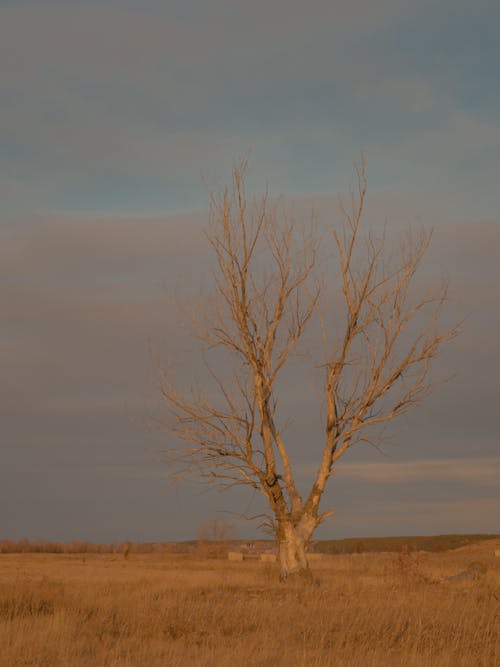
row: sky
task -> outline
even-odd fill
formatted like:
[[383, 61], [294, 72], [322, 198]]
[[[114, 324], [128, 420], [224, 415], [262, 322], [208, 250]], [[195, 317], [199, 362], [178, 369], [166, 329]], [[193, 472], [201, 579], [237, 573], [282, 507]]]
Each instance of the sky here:
[[[157, 405], [157, 359], [174, 359], [182, 380], [196, 372], [195, 346], [180, 325], [175, 302], [193, 299], [210, 280], [210, 255], [204, 236], [210, 191], [226, 184], [234, 161], [246, 154], [250, 159], [249, 188], [258, 193], [268, 184], [272, 196], [282, 195], [305, 211], [313, 202], [323, 220], [339, 221], [338, 193], [348, 192], [361, 152], [366, 156], [369, 188], [365, 224], [386, 223], [394, 236], [409, 224], [435, 228], [423, 275], [428, 280], [445, 275], [450, 283], [449, 320], [464, 318], [463, 332], [437, 360], [436, 377], [450, 377], [419, 410], [395, 424], [383, 455], [368, 448], [350, 452], [337, 467], [324, 502], [337, 512], [316, 534], [323, 539], [356, 536], [500, 531], [500, 437], [497, 418], [500, 383], [500, 187], [500, 6], [496, 0], [377, 0], [286, 0], [169, 0], [98, 0], [0, 0], [0, 345], [0, 539], [150, 541], [194, 539], [201, 524], [224, 515], [235, 521], [237, 536], [253, 537], [258, 530], [239, 515], [259, 512], [259, 502], [245, 491], [220, 493], [202, 488], [194, 481], [172, 485], [161, 452], [167, 437], [146, 428], [147, 416]], [[286, 436], [297, 457], [297, 475], [305, 485], [317, 457], [317, 409], [302, 382], [291, 382], [283, 401], [295, 418]]]

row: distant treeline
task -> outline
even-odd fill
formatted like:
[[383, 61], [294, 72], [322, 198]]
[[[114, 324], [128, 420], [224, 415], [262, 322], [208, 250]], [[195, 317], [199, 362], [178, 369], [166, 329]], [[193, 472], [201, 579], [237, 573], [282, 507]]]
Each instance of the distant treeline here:
[[106, 554], [139, 553], [173, 553], [192, 550], [187, 543], [142, 543], [126, 542], [107, 544], [101, 544], [85, 541], [57, 542], [22, 539], [18, 541], [6, 540], [0, 540], [0, 553], [28, 553], [73, 554]]
[[[499, 534], [473, 534], [453, 535], [355, 538], [315, 541], [309, 549], [317, 553], [334, 554], [343, 554], [373, 552], [399, 552], [408, 550], [437, 552], [453, 549], [486, 540], [500, 538]], [[0, 540], [0, 554], [27, 553], [68, 554], [135, 554], [161, 553], [182, 554], [195, 553], [202, 547], [212, 542], [205, 540], [197, 540], [181, 542], [159, 542], [137, 543], [128, 541], [110, 544], [99, 544], [85, 541], [55, 542], [23, 539], [18, 541]], [[224, 546], [237, 549], [244, 545], [251, 545], [272, 547], [274, 542], [267, 540], [224, 540]], [[216, 540], [214, 544], [222, 545], [222, 541]]]

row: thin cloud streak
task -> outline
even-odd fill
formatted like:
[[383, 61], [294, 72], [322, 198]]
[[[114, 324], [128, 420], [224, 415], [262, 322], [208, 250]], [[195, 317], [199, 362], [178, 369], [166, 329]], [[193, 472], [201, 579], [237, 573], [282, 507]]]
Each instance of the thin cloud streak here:
[[478, 496], [461, 500], [398, 500], [375, 502], [369, 502], [363, 507], [353, 509], [346, 507], [344, 513], [339, 512], [329, 524], [318, 531], [318, 538], [327, 539], [333, 535], [341, 537], [366, 537], [388, 535], [419, 535], [465, 533], [498, 533], [498, 521], [494, 519], [500, 515], [500, 498], [487, 498]]
[[398, 462], [346, 462], [339, 465], [336, 469], [335, 474], [341, 477], [374, 483], [385, 484], [400, 484], [409, 482], [448, 481], [462, 482], [484, 486], [497, 486], [500, 479], [500, 457], [488, 457], [484, 458], [458, 459], [453, 458], [443, 459], [433, 459]]

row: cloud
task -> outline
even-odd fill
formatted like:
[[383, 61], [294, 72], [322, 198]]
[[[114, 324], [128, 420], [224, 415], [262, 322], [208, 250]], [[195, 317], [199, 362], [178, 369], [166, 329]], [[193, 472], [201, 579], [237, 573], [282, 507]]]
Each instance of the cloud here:
[[329, 540], [333, 536], [346, 537], [352, 536], [413, 535], [483, 533], [498, 534], [498, 522], [497, 518], [500, 514], [500, 498], [488, 498], [477, 496], [451, 500], [405, 500], [377, 501], [364, 497], [362, 503], [357, 507], [353, 508], [347, 503], [341, 508], [330, 522], [318, 531], [318, 537]]
[[[0, 469], [9, 486], [1, 485], [20, 506], [42, 465], [46, 474], [36, 493], [45, 498], [43, 507], [53, 507], [72, 487], [101, 489], [92, 506], [97, 518], [100, 504], [130, 483], [136, 494], [148, 498], [149, 486], [156, 478], [160, 490], [162, 474], [142, 472], [131, 481], [130, 470], [154, 470], [158, 457], [141, 420], [154, 404], [156, 361], [149, 353], [148, 345], [174, 360], [180, 381], [188, 384], [197, 371], [194, 344], [179, 326], [171, 295], [177, 291], [182, 297], [195, 295], [210, 276], [210, 257], [202, 233], [206, 215], [130, 218], [72, 215], [19, 220], [4, 233], [0, 250], [3, 326], [0, 339], [2, 425], [6, 446], [2, 448]], [[474, 511], [492, 511], [492, 501], [475, 502], [482, 488], [495, 492], [499, 469], [495, 426], [499, 323], [496, 313], [488, 309], [488, 327], [480, 326], [467, 330], [460, 345], [445, 359], [444, 370], [459, 370], [459, 379], [423, 407], [415, 421], [399, 422], [396, 430], [407, 454], [418, 446], [419, 462], [339, 462], [332, 488], [344, 494], [333, 506], [347, 505], [343, 510], [358, 534], [367, 531], [367, 509], [363, 519], [349, 499], [352, 487], [366, 504], [367, 488], [397, 491], [415, 481], [427, 492], [438, 485], [443, 495], [457, 489], [472, 502], [467, 514], [473, 527]], [[500, 242], [498, 223], [444, 227], [431, 264], [451, 262], [459, 285], [470, 286], [462, 295], [469, 307], [480, 299], [496, 269]], [[316, 395], [298, 390], [307, 386], [300, 364], [290, 373], [289, 392], [280, 403], [285, 410], [291, 406], [294, 421], [286, 432], [303, 478], [311, 475], [319, 455], [323, 433], [317, 421]], [[461, 527], [457, 506], [441, 506], [440, 522], [425, 517], [431, 506], [421, 506], [411, 523], [411, 532]], [[400, 532], [409, 523], [402, 508], [383, 509], [388, 520], [377, 518], [376, 531]], [[12, 534], [33, 534], [35, 521], [31, 505], [11, 520]], [[74, 531], [57, 527], [57, 514], [36, 518], [37, 525], [49, 526], [44, 534]], [[76, 506], [72, 522], [90, 526], [88, 505]], [[184, 521], [195, 529], [197, 524], [194, 500]], [[338, 529], [349, 533], [349, 527], [339, 515]], [[112, 511], [118, 516], [135, 498]], [[332, 202], [323, 201], [325, 217], [331, 210]], [[106, 526], [96, 519], [102, 535]], [[473, 441], [477, 457], [470, 456]], [[170, 528], [174, 540], [177, 528]], [[226, 501], [217, 500], [219, 509]]]
[[[252, 148], [251, 189], [270, 177], [272, 189], [297, 195], [346, 188], [352, 160], [365, 148], [370, 172], [367, 220], [379, 225], [387, 216], [392, 229], [420, 220], [438, 227], [422, 276], [431, 285], [443, 270], [450, 276], [452, 312], [468, 316], [463, 334], [438, 361], [441, 376], [457, 371], [457, 379], [438, 391], [417, 417], [398, 423], [398, 435], [422, 460], [411, 472], [399, 463], [393, 468], [346, 468], [346, 483], [360, 475], [442, 480], [443, 486], [464, 482], [472, 498], [474, 480], [490, 479], [484, 468], [497, 452], [495, 415], [500, 373], [498, 300], [500, 236], [499, 218], [479, 224], [478, 219], [498, 215], [498, 43], [492, 2], [390, 0], [313, 0], [307, 6], [297, 0], [243, 2], [186, 0], [133, 2], [128, 0], [0, 2], [0, 52], [2, 153], [0, 275], [3, 324], [0, 336], [2, 434], [11, 445], [2, 451], [1, 473], [10, 481], [15, 446], [21, 471], [26, 462], [44, 460], [55, 466], [62, 450], [68, 453], [68, 487], [78, 478], [78, 461], [101, 450], [112, 462], [141, 439], [140, 430], [131, 431], [123, 403], [141, 407], [153, 384], [154, 368], [147, 349], [150, 342], [172, 355], [186, 381], [196, 369], [192, 343], [177, 325], [171, 294], [190, 296], [209, 281], [210, 263], [201, 231], [206, 215], [150, 217], [158, 211], [190, 210], [206, 205], [205, 178], [210, 187], [225, 178], [234, 158]], [[300, 367], [292, 370], [289, 396], [295, 421], [289, 432], [295, 451], [309, 462], [322, 444], [321, 425], [313, 431], [314, 415]], [[321, 198], [322, 216], [339, 219], [335, 198]], [[26, 495], [22, 474], [15, 476], [19, 501]], [[53, 474], [40, 492], [49, 493]], [[25, 220], [24, 211], [39, 213]], [[458, 217], [472, 221], [458, 226]], [[79, 520], [85, 521], [85, 502]]]
[[[5, 399], [11, 407], [13, 396], [28, 395], [41, 407], [48, 401], [53, 406], [71, 390], [65, 385], [71, 370], [72, 384], [79, 396], [86, 392], [92, 405], [96, 392], [91, 383], [99, 384], [104, 395], [109, 392], [119, 396], [121, 383], [137, 374], [138, 387], [144, 387], [145, 375], [139, 372], [140, 363], [148, 364], [148, 343], [165, 348], [177, 358], [192, 345], [176, 322], [177, 314], [173, 296], [194, 297], [210, 277], [210, 257], [203, 235], [205, 214], [189, 216], [169, 216], [162, 218], [111, 218], [69, 215], [20, 221], [10, 229], [0, 248], [0, 277], [3, 282], [1, 302], [4, 322], [0, 355], [4, 363]], [[440, 438], [451, 448], [456, 432], [465, 428], [453, 415], [457, 405], [472, 417], [482, 407], [481, 423], [488, 424], [487, 413], [494, 399], [497, 382], [494, 370], [500, 362], [495, 350], [500, 322], [487, 303], [495, 298], [498, 270], [497, 256], [500, 251], [500, 224], [492, 223], [452, 226], [440, 231], [430, 266], [451, 263], [450, 276], [453, 298], [460, 297], [462, 311], [474, 308], [478, 315], [488, 317], [488, 328], [473, 317], [443, 363], [442, 378], [456, 371], [459, 379], [443, 389], [438, 403], [428, 405], [435, 425], [440, 424]], [[289, 399], [298, 411], [303, 399], [300, 385], [289, 383]], [[475, 436], [484, 445], [488, 438], [486, 428]], [[473, 388], [477, 400], [471, 403], [465, 387]], [[323, 201], [323, 214], [332, 206]], [[36, 400], [36, 392], [43, 393], [43, 400]], [[302, 373], [298, 365], [293, 373]]]
[[500, 457], [483, 457], [465, 459], [461, 458], [432, 459], [397, 462], [344, 462], [336, 468], [336, 476], [381, 484], [401, 484], [415, 482], [441, 481], [446, 482], [461, 482], [485, 486], [497, 486], [500, 478]]
[[[420, 37], [428, 37], [432, 21], [443, 27], [445, 12], [457, 4], [386, 0], [377, 3], [316, 0], [309, 6], [281, 1], [229, 4], [224, 0], [209, 3], [172, 3], [61, 2], [13, 3], [1, 9], [0, 66], [3, 92], [0, 121], [5, 137], [2, 166], [10, 181], [11, 210], [87, 209], [149, 212], [198, 206], [204, 197], [199, 173], [220, 175], [217, 166], [253, 147], [257, 169], [265, 175], [273, 173], [273, 187], [296, 192], [326, 191], [345, 169], [364, 147], [381, 183], [411, 183], [417, 189], [425, 182], [436, 206], [439, 195], [434, 188], [438, 171], [443, 195], [457, 211], [473, 178], [478, 195], [466, 194], [472, 208], [495, 204], [496, 144], [495, 111], [498, 105], [492, 93], [482, 105], [462, 103], [463, 87], [454, 80], [464, 61], [427, 64], [430, 57], [442, 46], [433, 27], [429, 57]], [[484, 64], [477, 73], [470, 64], [469, 84], [483, 80]], [[460, 40], [469, 13], [465, 12], [455, 39]], [[15, 196], [24, 189], [33, 194], [29, 199]], [[449, 198], [450, 188], [454, 188], [456, 200]]]

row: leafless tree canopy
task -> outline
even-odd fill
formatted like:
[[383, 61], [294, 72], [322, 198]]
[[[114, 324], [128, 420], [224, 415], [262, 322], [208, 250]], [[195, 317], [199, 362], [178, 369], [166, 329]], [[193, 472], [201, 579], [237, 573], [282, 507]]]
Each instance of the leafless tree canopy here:
[[[298, 227], [282, 205], [270, 201], [267, 193], [259, 199], [250, 199], [245, 192], [246, 161], [234, 168], [231, 187], [212, 197], [208, 240], [215, 257], [214, 294], [206, 309], [193, 318], [194, 333], [207, 349], [222, 348], [231, 359], [232, 379], [208, 367], [220, 401], [216, 403], [200, 390], [180, 391], [168, 371], [161, 374], [162, 395], [170, 412], [169, 432], [178, 444], [169, 446], [168, 453], [178, 475], [196, 473], [209, 482], [223, 485], [246, 484], [266, 497], [270, 520], [279, 545], [282, 577], [307, 570], [306, 547], [315, 529], [333, 510], [319, 512], [320, 501], [334, 464], [349, 448], [363, 441], [377, 442], [380, 427], [419, 404], [430, 393], [429, 366], [443, 344], [455, 336], [457, 327], [442, 331], [438, 327], [447, 287], [441, 284], [434, 295], [415, 299], [411, 287], [431, 238], [430, 232], [407, 233], [395, 257], [388, 257], [385, 237], [360, 232], [367, 188], [364, 162], [357, 170], [357, 182], [348, 205], [343, 205], [341, 226], [332, 228], [330, 240], [340, 278], [343, 297], [342, 308], [332, 301], [328, 281], [321, 279], [320, 242], [312, 224]], [[287, 445], [276, 420], [277, 377], [314, 321], [322, 334], [322, 357], [316, 366], [323, 375], [324, 419], [324, 444], [311, 490], [303, 497], [299, 494]]]

